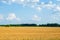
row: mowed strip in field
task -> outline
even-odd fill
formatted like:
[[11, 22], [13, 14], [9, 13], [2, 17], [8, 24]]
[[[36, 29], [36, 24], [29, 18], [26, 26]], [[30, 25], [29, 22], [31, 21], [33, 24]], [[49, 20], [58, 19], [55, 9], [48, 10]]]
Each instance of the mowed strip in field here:
[[0, 40], [60, 40], [60, 28], [58, 27], [0, 27]]

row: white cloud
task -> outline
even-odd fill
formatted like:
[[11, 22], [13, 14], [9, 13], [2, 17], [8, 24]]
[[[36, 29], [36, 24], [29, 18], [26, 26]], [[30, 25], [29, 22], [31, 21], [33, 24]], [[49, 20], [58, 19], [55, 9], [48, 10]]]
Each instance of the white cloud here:
[[[8, 3], [9, 4], [16, 3], [23, 6], [24, 7], [29, 6], [27, 7], [31, 7], [39, 11], [41, 11], [41, 10], [43, 7], [47, 9], [54, 9], [60, 11], [60, 7], [58, 7], [55, 3], [54, 5], [53, 1], [49, 1], [48, 5], [47, 3], [46, 5], [45, 2], [41, 2], [41, 4], [39, 4], [37, 3], [41, 0], [2, 0], [3, 3]], [[57, 6], [57, 7], [56, 8], [56, 6]]]
[[54, 8], [54, 10], [56, 13], [60, 13], [60, 6], [58, 5], [57, 4]]
[[16, 0], [16, 3], [17, 1], [20, 5], [22, 2], [22, 4], [26, 1], [24, 0]]
[[15, 0], [3, 0], [0, 2], [10, 5], [15, 2], [17, 1]]
[[16, 19], [16, 15], [14, 13], [10, 13], [12, 14], [9, 14], [7, 20], [11, 20]]
[[[3, 0], [3, 4], [4, 3], [12, 4], [14, 2], [23, 6], [24, 8], [26, 6], [34, 8], [40, 11], [42, 7], [38, 6], [38, 4], [37, 3], [41, 0]], [[44, 4], [44, 2], [41, 3]]]
[[56, 8], [54, 7], [57, 5], [53, 4], [47, 4], [46, 3], [45, 8], [50, 9]]
[[39, 11], [40, 11], [43, 9], [39, 6], [35, 8]]
[[38, 0], [2, 0], [3, 3], [11, 4], [15, 2], [15, 3], [24, 5], [28, 6], [25, 4], [29, 4], [34, 3], [34, 4], [40, 1]]
[[41, 16], [40, 18], [39, 16], [35, 14], [34, 16], [33, 14], [32, 20], [36, 21], [40, 21], [41, 20]]
[[48, 9], [54, 9], [56, 5], [56, 4], [51, 1], [48, 1], [50, 2], [46, 4], [43, 2], [41, 2], [40, 7]]
[[56, 8], [55, 9], [59, 11], [60, 11], [60, 6], [56, 6]]
[[51, 1], [49, 1], [49, 4], [53, 4], [53, 2]]
[[41, 5], [44, 5], [46, 3], [42, 2], [41, 1]]
[[16, 13], [10, 13], [7, 18], [7, 20], [15, 20], [19, 21], [21, 19], [19, 18], [14, 14]]
[[31, 5], [32, 8], [35, 8], [35, 5]]
[[12, 0], [12, 2], [15, 2], [17, 0]]
[[36, 2], [35, 3], [40, 1], [38, 0], [32, 0], [32, 2]]
[[24, 0], [19, 0], [22, 2], [24, 2]]

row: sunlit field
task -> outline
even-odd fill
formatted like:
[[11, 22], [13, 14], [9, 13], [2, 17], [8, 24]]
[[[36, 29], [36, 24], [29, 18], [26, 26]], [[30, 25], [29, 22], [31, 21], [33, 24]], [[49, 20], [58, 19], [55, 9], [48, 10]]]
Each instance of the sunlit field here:
[[58, 27], [0, 27], [0, 40], [60, 40], [60, 28]]

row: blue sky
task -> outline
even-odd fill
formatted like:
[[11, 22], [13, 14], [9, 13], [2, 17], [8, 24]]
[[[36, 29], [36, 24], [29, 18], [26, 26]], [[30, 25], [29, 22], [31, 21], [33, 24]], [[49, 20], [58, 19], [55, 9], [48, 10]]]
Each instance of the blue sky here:
[[31, 24], [30, 23], [42, 24], [51, 23], [56, 23], [60, 24], [60, 0], [0, 0], [0, 24], [16, 24], [27, 23]]

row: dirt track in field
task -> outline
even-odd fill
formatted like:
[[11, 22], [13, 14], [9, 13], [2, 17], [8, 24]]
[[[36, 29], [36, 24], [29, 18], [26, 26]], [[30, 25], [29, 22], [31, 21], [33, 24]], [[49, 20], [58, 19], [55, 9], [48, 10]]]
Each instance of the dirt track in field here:
[[60, 28], [58, 27], [0, 27], [0, 40], [60, 40]]

